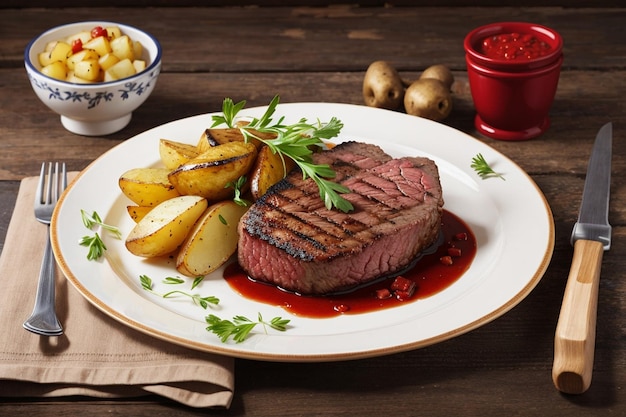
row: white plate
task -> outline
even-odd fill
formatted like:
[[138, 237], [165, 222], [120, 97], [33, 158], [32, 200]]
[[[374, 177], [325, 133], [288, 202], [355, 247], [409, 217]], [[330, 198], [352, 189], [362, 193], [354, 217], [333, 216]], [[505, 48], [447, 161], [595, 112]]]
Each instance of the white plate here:
[[[200, 135], [212, 122], [210, 114], [191, 117], [166, 124], [137, 135], [105, 153], [81, 173], [62, 198], [55, 213], [51, 229], [54, 252], [65, 275], [84, 297], [104, 312], [124, 324], [158, 338], [196, 349], [244, 358], [277, 361], [323, 361], [362, 358], [419, 348], [457, 336], [492, 321], [522, 301], [537, 284], [548, 266], [554, 246], [554, 227], [551, 211], [542, 193], [528, 175], [509, 159], [478, 140], [442, 124], [394, 112], [353, 105], [318, 103], [279, 104], [276, 115], [284, 115], [287, 122], [302, 119], [327, 121], [334, 115], [342, 120], [344, 128], [338, 141], [353, 140], [378, 144], [393, 156], [416, 155], [432, 157], [439, 166], [446, 209], [463, 219], [476, 235], [478, 250], [470, 269], [450, 287], [428, 298], [384, 311], [322, 319], [292, 316], [281, 308], [251, 301], [236, 294], [223, 279], [221, 270], [206, 278], [194, 292], [220, 297], [220, 306], [210, 311], [225, 319], [240, 314], [254, 319], [260, 311], [265, 319], [277, 316], [292, 319], [290, 328], [285, 332], [255, 330], [243, 343], [221, 342], [217, 336], [207, 331], [204, 317], [209, 313], [184, 297], [164, 299], [141, 289], [139, 275], [151, 277], [159, 294], [183, 287], [161, 284], [165, 277], [178, 275], [171, 264], [140, 259], [127, 252], [122, 241], [106, 237], [107, 256], [100, 261], [87, 261], [86, 248], [77, 244], [81, 237], [89, 233], [81, 221], [80, 210], [97, 211], [106, 223], [118, 225], [126, 236], [133, 224], [126, 212], [127, 200], [117, 186], [119, 175], [131, 168], [159, 165], [158, 142], [160, 138], [196, 143]], [[481, 152], [493, 168], [504, 175], [506, 180], [495, 178], [483, 180], [470, 167], [472, 157]], [[265, 108], [253, 108], [242, 111], [245, 115], [260, 116]]]

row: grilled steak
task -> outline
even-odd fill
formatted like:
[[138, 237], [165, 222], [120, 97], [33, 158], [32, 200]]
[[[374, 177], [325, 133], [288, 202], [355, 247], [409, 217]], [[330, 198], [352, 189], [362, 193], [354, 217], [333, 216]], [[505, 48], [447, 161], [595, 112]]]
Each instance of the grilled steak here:
[[352, 191], [342, 196], [352, 203], [355, 209], [349, 213], [325, 209], [316, 185], [311, 179], [303, 180], [301, 172], [296, 170], [274, 186], [249, 209], [239, 224], [238, 262], [251, 278], [278, 286], [283, 289], [306, 295], [319, 295], [346, 290], [405, 269], [416, 256], [436, 240], [440, 230], [443, 201], [437, 166], [430, 159], [418, 157], [392, 158], [375, 145], [347, 141], [330, 150], [314, 155], [315, 163], [328, 163], [337, 173], [335, 180], [348, 187]]

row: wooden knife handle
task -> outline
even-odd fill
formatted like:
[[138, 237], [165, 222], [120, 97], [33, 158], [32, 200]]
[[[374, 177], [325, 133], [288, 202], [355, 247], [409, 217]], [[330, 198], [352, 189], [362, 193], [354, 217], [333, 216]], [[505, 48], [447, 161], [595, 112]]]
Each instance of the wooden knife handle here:
[[597, 308], [599, 283], [603, 251], [603, 246], [601, 242], [586, 240], [577, 240], [574, 244], [574, 250], [572, 263], [566, 286], [555, 335], [554, 358], [552, 376], [555, 387], [566, 394], [583, 394], [589, 387], [591, 382], [594, 358]]

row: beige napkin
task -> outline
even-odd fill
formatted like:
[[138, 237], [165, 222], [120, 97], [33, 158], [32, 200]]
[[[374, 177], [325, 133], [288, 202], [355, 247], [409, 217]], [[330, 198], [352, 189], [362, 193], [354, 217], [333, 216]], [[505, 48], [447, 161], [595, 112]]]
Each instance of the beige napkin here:
[[0, 396], [54, 397], [76, 395], [110, 398], [156, 394], [193, 407], [230, 407], [234, 388], [234, 359], [196, 351], [156, 339], [127, 327], [110, 318], [87, 302], [58, 271], [56, 290], [58, 316], [67, 332], [59, 337], [45, 337], [36, 335], [22, 328], [22, 324], [32, 311], [41, 259], [45, 244], [47, 228], [36, 221], [33, 214], [33, 204], [37, 178], [31, 177], [22, 181], [0, 260], [0, 277], [2, 281], [0, 292]]

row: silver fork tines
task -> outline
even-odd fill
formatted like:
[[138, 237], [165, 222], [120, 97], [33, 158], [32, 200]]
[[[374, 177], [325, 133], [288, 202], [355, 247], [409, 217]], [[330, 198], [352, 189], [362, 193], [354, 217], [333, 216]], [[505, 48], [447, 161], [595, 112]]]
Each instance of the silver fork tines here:
[[48, 225], [48, 236], [41, 267], [38, 286], [32, 315], [22, 324], [24, 328], [36, 334], [47, 336], [57, 336], [62, 334], [63, 330], [56, 316], [55, 309], [55, 285], [56, 265], [50, 241], [49, 227], [55, 206], [61, 194], [67, 185], [67, 177], [65, 163], [61, 164], [57, 163], [48, 163], [46, 168], [46, 163], [42, 164], [40, 175], [35, 197], [34, 211], [36, 219], [42, 223]]

